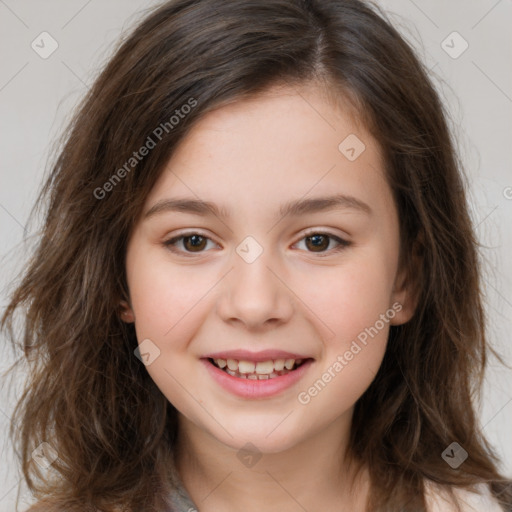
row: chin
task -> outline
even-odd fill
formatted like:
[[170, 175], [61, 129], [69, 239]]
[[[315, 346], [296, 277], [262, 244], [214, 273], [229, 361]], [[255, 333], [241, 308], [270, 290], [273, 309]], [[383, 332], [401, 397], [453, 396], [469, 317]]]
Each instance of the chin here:
[[248, 450], [255, 449], [248, 446], [248, 443], [255, 446], [257, 451], [263, 454], [279, 453], [288, 450], [301, 441], [291, 433], [285, 429], [278, 432], [279, 428], [272, 432], [276, 426], [277, 422], [270, 422], [268, 424], [264, 422], [256, 426], [255, 425], [229, 429], [229, 434], [222, 429], [216, 429], [216, 433], [210, 432], [218, 441], [230, 447], [238, 452], [240, 450], [244, 448]]

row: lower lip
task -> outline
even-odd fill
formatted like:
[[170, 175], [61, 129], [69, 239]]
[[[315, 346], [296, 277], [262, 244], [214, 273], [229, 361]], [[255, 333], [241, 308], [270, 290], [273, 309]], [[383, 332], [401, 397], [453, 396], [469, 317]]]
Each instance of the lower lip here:
[[228, 391], [243, 398], [250, 399], [254, 399], [265, 398], [274, 396], [291, 387], [303, 377], [313, 362], [312, 358], [306, 361], [296, 369], [284, 375], [270, 379], [260, 380], [244, 379], [236, 377], [230, 375], [213, 364], [207, 359], [201, 359], [212, 377], [221, 386]]

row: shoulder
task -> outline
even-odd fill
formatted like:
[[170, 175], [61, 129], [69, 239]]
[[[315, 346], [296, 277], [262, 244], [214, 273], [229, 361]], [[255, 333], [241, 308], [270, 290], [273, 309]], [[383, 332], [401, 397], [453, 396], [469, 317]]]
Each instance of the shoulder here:
[[[492, 496], [488, 485], [484, 484], [480, 484], [469, 490], [452, 487], [456, 500], [461, 512], [505, 512], [499, 504], [497, 500]], [[457, 512], [457, 508], [446, 489], [441, 486], [431, 483], [427, 483], [425, 489], [428, 512]]]

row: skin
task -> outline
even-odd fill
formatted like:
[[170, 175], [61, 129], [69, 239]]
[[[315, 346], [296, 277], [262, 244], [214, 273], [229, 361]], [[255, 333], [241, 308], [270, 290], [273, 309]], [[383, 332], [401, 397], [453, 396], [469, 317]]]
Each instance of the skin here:
[[[351, 466], [344, 462], [354, 405], [371, 383], [383, 359], [390, 325], [406, 323], [415, 310], [399, 260], [399, 223], [391, 191], [384, 174], [381, 153], [377, 143], [343, 104], [333, 105], [318, 85], [275, 87], [253, 99], [236, 102], [207, 114], [180, 144], [147, 199], [143, 215], [134, 228], [127, 247], [126, 264], [130, 301], [124, 304], [124, 321], [135, 323], [138, 340], [151, 339], [161, 354], [146, 368], [159, 388], [179, 412], [179, 445], [176, 464], [187, 491], [202, 512], [336, 510], [363, 510], [368, 488], [367, 471], [363, 471], [351, 494], [347, 480], [353, 475]], [[263, 399], [242, 399], [225, 391], [210, 376], [199, 359], [209, 352], [241, 348], [253, 351], [276, 348], [308, 355], [316, 360], [302, 380], [278, 395]], [[398, 302], [402, 308], [328, 384], [305, 405], [298, 401], [298, 394], [305, 391], [350, 348], [352, 341]], [[349, 194], [370, 206], [371, 215], [352, 207], [283, 218], [278, 213], [281, 204], [294, 199], [326, 196], [335, 193]], [[144, 214], [160, 200], [184, 196], [211, 201], [232, 211], [232, 219], [165, 211], [144, 219]], [[249, 235], [263, 247], [263, 253], [250, 265], [236, 253], [236, 247]], [[355, 134], [367, 147], [355, 161], [349, 161], [337, 146], [350, 134]], [[174, 254], [164, 242], [186, 231], [198, 231], [209, 239], [197, 253], [189, 239], [176, 242]], [[309, 228], [348, 240], [350, 244], [337, 253], [335, 239], [322, 240], [318, 250], [307, 238]], [[242, 464], [236, 453], [250, 441], [263, 456], [251, 468]]]

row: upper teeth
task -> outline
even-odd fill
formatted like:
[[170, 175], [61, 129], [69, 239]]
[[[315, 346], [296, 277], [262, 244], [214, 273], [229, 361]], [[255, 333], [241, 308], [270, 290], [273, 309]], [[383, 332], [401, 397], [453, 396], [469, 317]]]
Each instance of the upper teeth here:
[[281, 371], [285, 368], [290, 370], [294, 367], [295, 363], [300, 364], [302, 359], [294, 360], [296, 359], [282, 359], [254, 362], [244, 360], [224, 359], [214, 359], [215, 363], [221, 368], [225, 368], [227, 366], [230, 370], [239, 372], [240, 373], [245, 373], [270, 374], [275, 371]]

